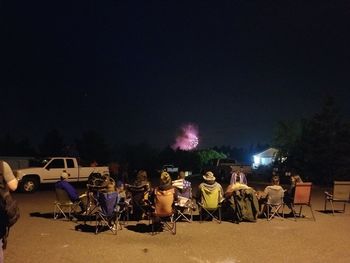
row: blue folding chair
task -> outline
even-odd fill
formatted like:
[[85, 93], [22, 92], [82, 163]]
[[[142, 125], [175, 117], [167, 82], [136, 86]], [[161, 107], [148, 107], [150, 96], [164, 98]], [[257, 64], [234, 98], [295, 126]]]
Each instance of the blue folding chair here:
[[97, 195], [98, 206], [99, 208], [95, 214], [96, 218], [96, 225], [95, 234], [97, 234], [107, 227], [113, 234], [117, 234], [118, 227], [121, 229], [119, 222], [120, 215], [119, 211], [118, 200], [118, 193], [116, 192], [102, 193], [104, 192], [98, 192]]

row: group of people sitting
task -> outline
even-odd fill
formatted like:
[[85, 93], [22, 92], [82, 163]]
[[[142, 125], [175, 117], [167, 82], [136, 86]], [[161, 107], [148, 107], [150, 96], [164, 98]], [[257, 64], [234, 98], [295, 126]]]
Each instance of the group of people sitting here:
[[[107, 183], [101, 187], [102, 191], [118, 193], [118, 202], [126, 202], [130, 207], [130, 215], [132, 220], [140, 220], [146, 218], [152, 210], [159, 214], [166, 214], [170, 212], [169, 209], [175, 204], [182, 206], [190, 205], [191, 209], [195, 210], [196, 206], [192, 199], [196, 199], [197, 203], [202, 204], [209, 201], [208, 193], [216, 192], [218, 197], [216, 203], [224, 209], [223, 213], [229, 219], [240, 221], [244, 220], [255, 221], [257, 217], [265, 215], [265, 204], [272, 189], [282, 189], [284, 197], [284, 203], [292, 210], [291, 204], [293, 200], [295, 185], [298, 182], [302, 182], [300, 176], [295, 174], [291, 175], [291, 183], [289, 189], [283, 190], [280, 184], [278, 176], [273, 176], [271, 185], [267, 186], [264, 191], [256, 191], [252, 188], [248, 186], [246, 177], [242, 170], [232, 170], [230, 183], [224, 191], [220, 183], [216, 182], [216, 178], [211, 171], [207, 171], [203, 176], [204, 181], [199, 185], [196, 193], [193, 197], [191, 183], [186, 179], [186, 175], [184, 171], [180, 171], [176, 180], [172, 180], [170, 174], [164, 171], [160, 174], [159, 183], [156, 187], [152, 187], [145, 170], [141, 170], [137, 173], [135, 181], [131, 184], [126, 184], [109, 179]], [[65, 170], [61, 175], [61, 180], [56, 183], [56, 188], [64, 189], [68, 194], [72, 202], [80, 201], [79, 204], [83, 214], [86, 210], [88, 205], [86, 201], [88, 192], [79, 195], [76, 189], [67, 181], [69, 175]], [[155, 205], [158, 199], [163, 196], [171, 196], [172, 203], [165, 206], [156, 207]]]

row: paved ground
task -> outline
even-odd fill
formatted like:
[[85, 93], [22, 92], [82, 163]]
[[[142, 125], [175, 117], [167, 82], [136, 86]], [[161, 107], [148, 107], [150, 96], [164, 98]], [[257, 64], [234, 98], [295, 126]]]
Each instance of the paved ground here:
[[[350, 262], [350, 207], [345, 214], [332, 215], [319, 212], [323, 207], [323, 200], [322, 189], [314, 188], [312, 200], [316, 221], [301, 219], [296, 222], [291, 219], [275, 219], [269, 222], [261, 218], [257, 223], [242, 223], [238, 225], [228, 222], [220, 224], [212, 222], [201, 223], [197, 222], [189, 223], [182, 222], [177, 225], [177, 232], [175, 236], [165, 232], [152, 236], [148, 233], [137, 232], [136, 222], [129, 222], [129, 229], [125, 228], [114, 236], [110, 231], [95, 235], [93, 233], [76, 231], [77, 222], [57, 220], [51, 218], [53, 209], [54, 193], [48, 189], [32, 194], [14, 194], [21, 207], [21, 218], [11, 231], [8, 247], [5, 253], [5, 263], [12, 263], [40, 262], [50, 263], [67, 262], [71, 263], [118, 262], [173, 262], [214, 263], [280, 262]], [[310, 216], [309, 208], [305, 207], [305, 215]]]

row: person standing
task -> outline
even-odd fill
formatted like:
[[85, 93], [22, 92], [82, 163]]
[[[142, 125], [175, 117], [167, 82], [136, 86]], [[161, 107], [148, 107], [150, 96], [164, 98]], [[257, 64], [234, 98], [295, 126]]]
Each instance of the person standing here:
[[[17, 189], [18, 183], [17, 179], [15, 177], [11, 168], [8, 163], [4, 161], [0, 161], [0, 177], [1, 187], [2, 187], [6, 190], [14, 191]], [[0, 230], [0, 263], [4, 263], [4, 256], [3, 251], [5, 244], [6, 241], [4, 239], [6, 238], [7, 232], [7, 226], [2, 224], [7, 220], [3, 220], [1, 217]]]

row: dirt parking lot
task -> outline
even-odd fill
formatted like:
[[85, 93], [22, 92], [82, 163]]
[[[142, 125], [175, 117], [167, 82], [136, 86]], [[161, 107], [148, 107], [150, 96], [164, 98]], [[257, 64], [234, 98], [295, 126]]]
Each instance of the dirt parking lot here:
[[139, 231], [146, 228], [148, 221], [136, 222], [129, 222], [129, 226], [120, 231], [115, 235], [108, 231], [96, 235], [91, 232], [76, 231], [76, 227], [82, 222], [77, 222], [52, 219], [53, 205], [55, 198], [54, 192], [48, 189], [31, 194], [14, 193], [15, 198], [19, 201], [21, 212], [21, 218], [11, 231], [7, 250], [5, 252], [5, 263], [58, 263], [67, 262], [71, 263], [148, 262], [161, 262], [224, 263], [267, 262], [350, 262], [350, 207], [344, 214], [338, 213], [334, 216], [323, 212], [323, 189], [314, 187], [313, 191], [312, 202], [317, 222], [310, 220], [310, 211], [308, 207], [304, 208], [306, 219], [301, 219], [296, 222], [290, 218], [282, 220], [276, 218], [269, 222], [265, 219], [260, 219], [255, 223], [244, 222], [239, 224], [228, 222], [217, 223], [213, 222], [200, 223], [196, 221], [191, 223], [182, 222], [177, 224], [177, 232], [175, 236], [167, 232], [163, 232], [153, 236], [150, 233]]

